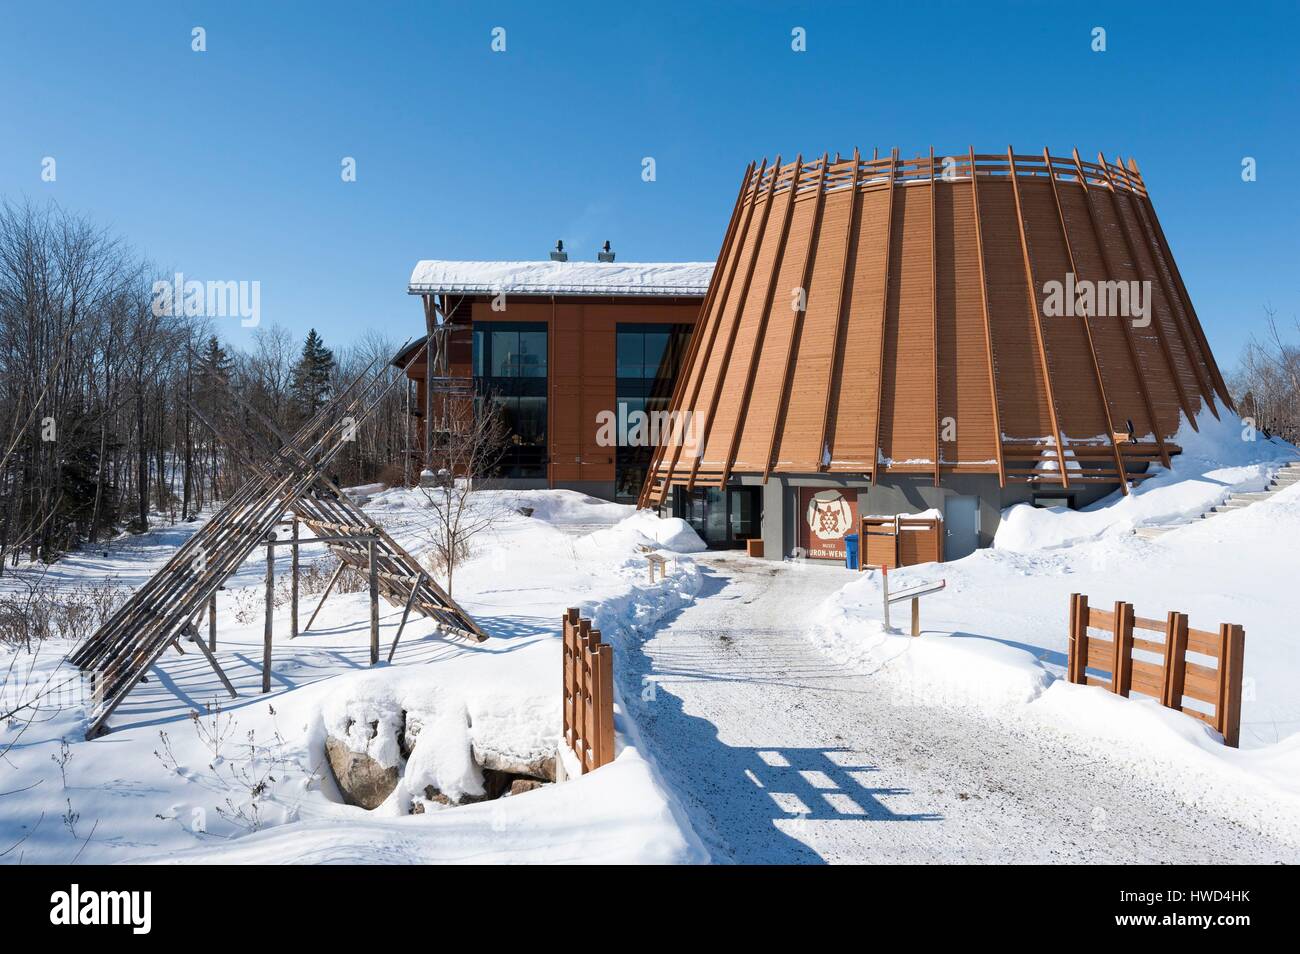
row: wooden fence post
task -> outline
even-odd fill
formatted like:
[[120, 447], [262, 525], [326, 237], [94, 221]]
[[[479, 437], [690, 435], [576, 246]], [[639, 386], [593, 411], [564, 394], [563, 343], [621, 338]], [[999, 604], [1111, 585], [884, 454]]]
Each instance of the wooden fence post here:
[[603, 643], [599, 648], [599, 654], [597, 660], [597, 673], [601, 691], [600, 723], [597, 735], [599, 742], [598, 748], [599, 754], [597, 768], [613, 761], [615, 752], [613, 716], [613, 647]]
[[576, 635], [580, 611], [576, 608], [569, 608], [563, 621], [563, 678], [562, 697], [563, 701], [562, 724], [564, 743], [572, 749], [574, 745], [575, 666], [577, 642]]
[[588, 741], [586, 736], [587, 714], [589, 691], [587, 679], [589, 670], [587, 660], [589, 649], [590, 620], [584, 618], [579, 620], [574, 662], [575, 678], [574, 691], [573, 750], [577, 756], [583, 773], [587, 770], [586, 750]]
[[578, 608], [569, 608], [562, 619], [563, 641], [563, 685], [562, 728], [563, 740], [578, 760], [581, 775], [612, 762], [614, 755], [613, 692], [613, 647], [603, 643], [599, 630], [591, 629], [591, 620], [580, 617]]
[[[1217, 653], [1218, 663], [1214, 718], [1203, 717], [1222, 735], [1225, 745], [1239, 748], [1244, 667], [1244, 629], [1240, 625], [1225, 623], [1219, 626]], [[1163, 664], [1161, 668], [1160, 701], [1163, 706], [1198, 717], [1202, 714], [1183, 708], [1183, 698], [1187, 690], [1187, 656], [1192, 632], [1196, 633], [1196, 653], [1216, 654], [1212, 633], [1190, 629], [1187, 614], [1170, 610], [1166, 620]], [[1135, 611], [1132, 604], [1116, 601], [1113, 613], [1110, 692], [1128, 697], [1133, 683]], [[1070, 625], [1067, 677], [1070, 682], [1086, 684], [1089, 649], [1087, 630], [1090, 618], [1087, 595], [1071, 593], [1069, 620]], [[1203, 699], [1207, 694], [1194, 687], [1194, 698]], [[1155, 629], [1151, 621], [1144, 620], [1143, 629]], [[1139, 688], [1140, 693], [1147, 694], [1149, 688]]]
[[1114, 627], [1113, 631], [1114, 649], [1114, 658], [1112, 668], [1112, 691], [1123, 696], [1128, 696], [1131, 686], [1134, 608], [1132, 604], [1116, 601], [1114, 611]]
[[920, 633], [919, 602], [919, 597], [914, 597], [911, 601], [911, 637], [919, 637]]
[[1167, 616], [1166, 639], [1166, 648], [1162, 705], [1181, 711], [1185, 683], [1186, 661], [1189, 633], [1188, 617], [1184, 614], [1171, 610]]
[[268, 533], [267, 549], [265, 611], [264, 642], [262, 684], [262, 693], [269, 693], [271, 688], [271, 671], [274, 603], [274, 568], [275, 548], [270, 543], [276, 539], [275, 533]]
[[290, 638], [296, 638], [298, 634], [299, 584], [299, 521], [295, 515], [292, 520], [291, 569], [291, 631]]
[[602, 645], [600, 630], [591, 629], [590, 634], [590, 642], [582, 660], [587, 671], [588, 698], [583, 732], [585, 745], [584, 773], [600, 766], [601, 752], [600, 748], [602, 712], [604, 707], [603, 688], [600, 678], [597, 662]]
[[1239, 743], [1244, 651], [1244, 629], [1239, 624], [1220, 624], [1219, 682], [1218, 703], [1216, 710], [1217, 727], [1223, 736], [1225, 745], [1238, 748]]
[[1086, 594], [1071, 594], [1070, 637], [1067, 665], [1067, 680], [1076, 684], [1085, 684], [1088, 653], [1088, 639], [1087, 630], [1089, 618], [1088, 600]]
[[378, 600], [379, 596], [375, 542], [373, 536], [368, 544], [369, 597], [370, 601], [370, 662], [372, 666], [377, 664], [379, 659], [379, 617]]

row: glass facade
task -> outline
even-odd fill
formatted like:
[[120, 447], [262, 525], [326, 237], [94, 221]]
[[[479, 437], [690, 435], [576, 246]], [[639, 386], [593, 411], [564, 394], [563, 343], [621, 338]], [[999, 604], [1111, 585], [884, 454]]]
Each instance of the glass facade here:
[[687, 521], [711, 548], [729, 548], [742, 547], [748, 539], [761, 537], [761, 490], [756, 487], [711, 488], [688, 491], [682, 487], [675, 487], [673, 499], [673, 514]]
[[[637, 420], [631, 416], [638, 411], [649, 415], [664, 414], [668, 411], [674, 383], [688, 344], [691, 326], [682, 324], [618, 323], [616, 330], [616, 411], [620, 422]], [[635, 500], [639, 495], [654, 448], [647, 443], [630, 446], [620, 439], [615, 458], [615, 495], [617, 500]]]
[[547, 328], [545, 323], [485, 322], [473, 327], [473, 370], [476, 390], [480, 397], [491, 399], [500, 406], [511, 433], [510, 443], [500, 461], [498, 476], [514, 478], [545, 478], [547, 474]]

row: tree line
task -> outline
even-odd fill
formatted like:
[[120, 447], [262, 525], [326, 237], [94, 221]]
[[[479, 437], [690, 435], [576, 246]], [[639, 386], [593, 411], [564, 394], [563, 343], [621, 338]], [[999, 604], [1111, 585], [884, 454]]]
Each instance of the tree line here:
[[[189, 520], [231, 493], [276, 443], [275, 432], [290, 433], [363, 369], [390, 375], [401, 374], [387, 364], [398, 344], [375, 329], [347, 348], [331, 350], [314, 328], [301, 343], [278, 325], [255, 327], [243, 348], [223, 340], [221, 320], [156, 308], [152, 287], [163, 271], [134, 252], [122, 237], [56, 205], [14, 204], [0, 203], [0, 572], [24, 559], [50, 561], [71, 550], [162, 523]], [[356, 438], [334, 464], [332, 474], [345, 484], [402, 480], [407, 442], [407, 390], [398, 385], [356, 432]]]
[[[1300, 345], [1291, 340], [1279, 323], [1274, 309], [1265, 307], [1265, 334], [1253, 336], [1246, 348], [1230, 383], [1238, 413], [1244, 418], [1250, 418], [1260, 430], [1294, 444], [1300, 443]], [[1293, 319], [1291, 330], [1300, 341], [1300, 319]]]

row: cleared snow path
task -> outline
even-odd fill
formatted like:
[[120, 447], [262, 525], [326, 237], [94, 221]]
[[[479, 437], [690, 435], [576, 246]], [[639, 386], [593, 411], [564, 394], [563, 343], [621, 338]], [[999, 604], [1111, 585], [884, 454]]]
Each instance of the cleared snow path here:
[[729, 554], [699, 554], [705, 580], [697, 601], [664, 620], [636, 654], [625, 655], [619, 674], [625, 699], [634, 707], [643, 742], [682, 801], [715, 861], [744, 863], [845, 862], [1263, 862], [1300, 860], [1300, 849], [1187, 804], [1119, 767], [1074, 750], [1068, 739], [1037, 726], [1021, 728], [960, 710], [909, 705], [877, 680], [845, 668], [819, 652], [796, 628], [821, 601], [852, 577], [836, 567], [776, 565]]

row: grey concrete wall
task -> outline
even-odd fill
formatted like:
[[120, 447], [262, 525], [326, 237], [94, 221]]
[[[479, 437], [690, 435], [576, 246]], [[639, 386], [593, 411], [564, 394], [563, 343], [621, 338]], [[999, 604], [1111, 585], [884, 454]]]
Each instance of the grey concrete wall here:
[[[979, 547], [990, 546], [1000, 522], [1002, 510], [1017, 503], [1030, 503], [1035, 493], [1057, 491], [1050, 485], [1038, 488], [1016, 483], [1000, 488], [995, 475], [951, 475], [944, 476], [942, 485], [935, 487], [932, 476], [891, 476], [874, 485], [862, 478], [833, 479], [822, 476], [771, 476], [763, 489], [762, 535], [766, 558], [779, 560], [789, 556], [797, 543], [797, 487], [840, 488], [846, 492], [857, 489], [858, 513], [886, 515], [913, 513], [933, 508], [943, 512], [946, 498], [952, 495], [971, 496], [979, 498]], [[1086, 506], [1115, 491], [1114, 487], [1102, 485], [1073, 485], [1068, 491], [1076, 508]], [[740, 483], [748, 485], [762, 485], [761, 476], [741, 476]]]
[[768, 559], [781, 560], [790, 556], [798, 541], [797, 526], [797, 488], [805, 486], [842, 489], [847, 493], [868, 483], [864, 478], [836, 478], [772, 475], [764, 485], [760, 475], [742, 475], [738, 480], [744, 486], [762, 486], [762, 507], [761, 535], [764, 543], [764, 556]]

